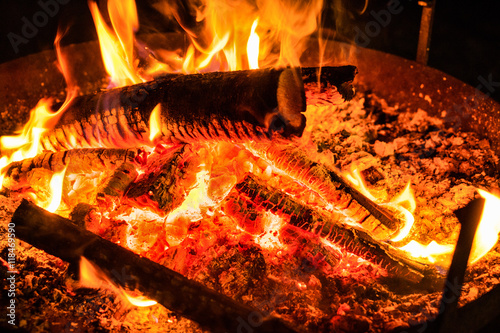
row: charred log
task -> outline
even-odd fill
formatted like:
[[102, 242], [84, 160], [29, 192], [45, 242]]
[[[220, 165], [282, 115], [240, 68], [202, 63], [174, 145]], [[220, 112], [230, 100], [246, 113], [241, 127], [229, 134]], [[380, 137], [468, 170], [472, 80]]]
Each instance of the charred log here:
[[96, 170], [113, 170], [125, 162], [132, 163], [140, 151], [137, 149], [117, 149], [92, 148], [88, 149], [75, 149], [66, 151], [54, 152], [45, 152], [40, 154], [35, 157], [12, 163], [5, 168], [5, 176], [2, 185], [8, 188], [12, 188], [27, 182], [29, 172], [36, 169], [43, 169], [55, 172], [61, 172], [66, 168], [67, 173], [89, 173]]
[[250, 150], [267, 161], [275, 167], [283, 171], [295, 180], [305, 185], [320, 196], [325, 202], [325, 206], [331, 205], [338, 214], [342, 214], [351, 221], [360, 225], [378, 239], [387, 240], [399, 230], [401, 224], [390, 213], [347, 184], [337, 173], [326, 166], [315, 162], [307, 156], [298, 147], [281, 144], [253, 143], [246, 145]]
[[247, 206], [255, 209], [258, 208], [270, 211], [276, 214], [286, 216], [290, 224], [308, 232], [319, 235], [343, 248], [348, 252], [355, 254], [381, 266], [389, 272], [392, 276], [407, 279], [414, 282], [419, 282], [428, 270], [428, 266], [405, 259], [404, 254], [386, 244], [377, 241], [364, 231], [355, 228], [342, 222], [342, 216], [326, 212], [322, 212], [303, 204], [282, 191], [267, 185], [259, 181], [251, 175], [247, 175], [240, 183], [236, 184], [235, 188], [239, 195], [247, 201]]
[[202, 163], [200, 152], [195, 151], [190, 145], [184, 145], [151, 154], [145, 167], [146, 172], [140, 175], [137, 180], [130, 185], [125, 194], [125, 199], [129, 204], [140, 207], [147, 206], [161, 214], [168, 213], [181, 204], [189, 190], [195, 185], [196, 179], [196, 175], [200, 170], [200, 166]]
[[[234, 301], [230, 298], [219, 294], [192, 280], [187, 279], [178, 273], [129, 251], [90, 232], [77, 227], [69, 220], [46, 211], [29, 202], [24, 200], [14, 214], [12, 221], [16, 226], [16, 236], [32, 245], [41, 249], [70, 263], [76, 264], [80, 261], [82, 256], [100, 268], [115, 284], [128, 289], [140, 291], [147, 297], [155, 300], [169, 309], [200, 324], [204, 328], [217, 332], [235, 332], [250, 327], [249, 320], [253, 320], [250, 324], [256, 324], [254, 317], [261, 314], [257, 309], [253, 309]], [[261, 318], [256, 328], [260, 332], [295, 332], [276, 317]]]

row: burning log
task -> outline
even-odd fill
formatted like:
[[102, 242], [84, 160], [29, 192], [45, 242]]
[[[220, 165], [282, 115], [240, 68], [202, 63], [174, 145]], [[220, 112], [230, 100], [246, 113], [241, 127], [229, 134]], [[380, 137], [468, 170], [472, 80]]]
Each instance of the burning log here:
[[[389, 272], [393, 276], [407, 279], [414, 282], [419, 282], [429, 270], [428, 266], [415, 262], [409, 262], [404, 255], [393, 248], [372, 238], [368, 233], [341, 222], [342, 215], [329, 212], [324, 213], [301, 203], [284, 192], [263, 184], [250, 174], [235, 186], [237, 192], [245, 201], [243, 210], [247, 208], [256, 210], [263, 209], [279, 215], [284, 215], [289, 218], [289, 224], [320, 236], [340, 246], [350, 252], [378, 264]], [[229, 197], [230, 207], [234, 207], [239, 201], [234, 201], [233, 195]]]
[[[52, 131], [42, 138], [44, 149], [55, 150], [102, 145], [109, 147], [129, 147], [149, 143], [151, 114], [158, 120], [161, 133], [160, 139], [169, 142], [195, 142], [201, 140], [232, 140], [237, 141], [270, 137], [277, 131], [285, 136], [301, 135], [305, 125], [305, 99], [301, 77], [292, 69], [275, 70], [267, 69], [263, 70], [228, 72], [214, 72], [203, 74], [181, 75], [170, 75], [148, 82], [101, 92], [95, 94], [77, 97], [66, 108]], [[153, 112], [158, 105], [160, 109], [157, 115]]]
[[76, 264], [84, 257], [96, 265], [116, 284], [122, 287], [142, 292], [145, 296], [155, 300], [169, 309], [197, 322], [204, 328], [217, 332], [234, 332], [251, 327], [258, 328], [258, 332], [296, 332], [276, 317], [270, 317], [262, 318], [260, 312], [235, 301], [228, 297], [219, 294], [192, 280], [187, 279], [178, 273], [129, 251], [90, 232], [77, 227], [69, 220], [42, 209], [24, 199], [15, 212], [12, 221], [16, 226], [16, 235], [21, 239], [43, 250], [68, 262]]
[[[168, 142], [195, 142], [201, 140], [218, 140], [245, 141], [272, 137], [275, 132], [285, 137], [295, 135], [300, 136], [305, 126], [305, 117], [302, 113], [306, 107], [305, 95], [301, 76], [295, 69], [262, 69], [231, 72], [214, 72], [202, 74], [182, 75], [168, 75], [153, 81], [91, 94], [74, 98], [65, 109], [54, 128], [43, 136], [41, 141], [44, 148], [50, 150], [59, 150], [80, 147], [92, 147], [97, 145], [111, 147], [131, 147], [150, 143], [151, 118], [157, 119], [160, 133], [158, 139]], [[350, 99], [352, 95], [352, 86], [343, 83], [352, 81], [356, 73], [351, 67], [347, 70], [333, 68], [325, 73], [342, 73], [340, 81], [329, 77], [330, 82], [339, 87], [337, 99]]]
[[391, 214], [370, 200], [361, 193], [347, 184], [343, 179], [332, 170], [322, 164], [314, 162], [298, 148], [294, 146], [262, 143], [253, 143], [248, 145], [248, 148], [257, 155], [265, 159], [275, 167], [283, 171], [295, 180], [304, 184], [319, 195], [325, 202], [325, 206], [332, 205], [342, 214], [353, 222], [358, 224], [370, 232], [378, 239], [386, 240], [396, 233], [401, 226], [398, 220], [391, 216]]
[[61, 172], [66, 168], [67, 173], [89, 173], [95, 170], [113, 170], [125, 162], [133, 162], [135, 158], [139, 153], [139, 149], [116, 149], [94, 148], [87, 149], [83, 148], [57, 152], [45, 152], [40, 154], [35, 157], [12, 163], [5, 168], [5, 177], [2, 185], [10, 189], [27, 182], [28, 173], [35, 169], [42, 169], [49, 170], [53, 172]]

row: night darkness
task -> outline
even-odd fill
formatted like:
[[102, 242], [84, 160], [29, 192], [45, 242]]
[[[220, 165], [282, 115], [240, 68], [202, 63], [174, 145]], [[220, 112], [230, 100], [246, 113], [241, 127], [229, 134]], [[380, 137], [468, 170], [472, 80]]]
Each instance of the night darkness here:
[[[475, 87], [483, 83], [480, 89], [500, 102], [500, 2], [494, 1], [437, 0], [435, 16], [428, 65], [452, 75]], [[86, 0], [60, 0], [61, 5], [47, 24], [39, 28], [36, 34], [26, 43], [19, 44], [16, 53], [8, 36], [10, 32], [20, 35], [24, 24], [23, 18], [30, 20], [41, 8], [36, 0], [2, 0], [0, 4], [0, 28], [1, 44], [0, 63], [44, 50], [52, 48], [58, 25], [70, 27], [68, 33], [62, 43], [77, 43], [97, 39]], [[402, 12], [391, 16], [390, 21], [376, 36], [370, 37], [366, 47], [394, 54], [409, 59], [415, 59], [417, 46], [421, 9], [416, 0], [390, 0], [398, 2]], [[374, 14], [386, 9], [390, 1], [370, 0], [363, 14], [359, 14], [364, 5], [364, 0], [340, 0], [337, 2], [325, 0], [324, 25], [337, 30], [337, 39], [353, 42], [360, 31], [364, 31], [368, 22], [376, 20]], [[153, 0], [144, 1], [136, 0], [141, 28], [140, 33], [147, 33], [155, 31], [168, 32], [180, 30], [176, 22], [169, 22], [152, 8]], [[338, 2], [347, 10], [340, 17], [337, 10]], [[42, 0], [42, 2], [51, 2], [51, 0]], [[174, 0], [180, 3], [184, 0]]]

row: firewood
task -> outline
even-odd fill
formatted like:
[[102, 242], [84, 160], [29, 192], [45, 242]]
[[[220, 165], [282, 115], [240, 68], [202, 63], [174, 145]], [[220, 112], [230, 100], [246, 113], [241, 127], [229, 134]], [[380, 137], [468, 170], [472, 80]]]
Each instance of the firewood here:
[[200, 156], [200, 150], [196, 151], [191, 145], [181, 145], [149, 156], [147, 164], [144, 168], [146, 171], [138, 177], [138, 179], [129, 186], [125, 194], [126, 203], [135, 206], [142, 207], [147, 206], [160, 214], [164, 214], [171, 211], [182, 203], [186, 195], [196, 182], [196, 175], [200, 170], [200, 166], [203, 162], [204, 156]]
[[167, 142], [193, 142], [203, 140], [231, 140], [238, 141], [271, 137], [276, 132], [286, 137], [292, 135], [301, 135], [305, 125], [305, 101], [303, 85], [300, 76], [292, 69], [264, 69], [260, 70], [181, 75], [170, 75], [148, 82], [77, 97], [71, 101], [57, 122], [53, 130], [47, 132], [42, 139], [43, 148], [50, 150], [58, 150], [79, 147], [92, 147], [98, 145], [108, 147], [133, 147], [149, 143], [149, 125], [152, 112], [158, 106], [160, 110], [159, 118], [161, 130], [160, 140]]
[[289, 224], [322, 237], [338, 245], [347, 251], [360, 256], [386, 269], [391, 276], [406, 279], [413, 282], [419, 282], [429, 270], [426, 265], [408, 260], [403, 252], [376, 240], [366, 232], [342, 222], [341, 216], [327, 212], [322, 212], [300, 202], [284, 192], [265, 184], [250, 174], [234, 187], [241, 197], [247, 200], [247, 206], [255, 209], [260, 208], [276, 214], [286, 216]]
[[[158, 140], [166, 142], [195, 142], [201, 140], [228, 140], [237, 142], [268, 138], [278, 133], [283, 137], [300, 136], [305, 126], [305, 117], [302, 113], [306, 108], [306, 104], [303, 84], [299, 69], [268, 69], [184, 75], [168, 75], [149, 82], [113, 89], [75, 98], [68, 105], [52, 130], [45, 133], [42, 139], [42, 146], [48, 150], [57, 150], [84, 147], [104, 146], [109, 147], [133, 147], [149, 143], [149, 125], [152, 112], [158, 106], [160, 110], [159, 118], [161, 130]], [[351, 82], [356, 72], [352, 70], [337, 70], [331, 69], [332, 73], [339, 74], [340, 79], [331, 80], [339, 89], [340, 98], [348, 99], [352, 97], [352, 87], [340, 82]]]
[[277, 318], [269, 316], [262, 318], [259, 310], [251, 308], [213, 291], [197, 282], [186, 278], [180, 274], [123, 248], [73, 224], [70, 220], [48, 212], [24, 199], [13, 215], [12, 220], [16, 227], [16, 236], [32, 245], [73, 264], [77, 264], [84, 257], [102, 270], [113, 283], [127, 289], [140, 291], [144, 296], [154, 300], [175, 312], [200, 324], [203, 328], [216, 332], [235, 332], [254, 328], [260, 332], [296, 332]]
[[35, 169], [42, 169], [49, 170], [53, 172], [62, 172], [66, 166], [66, 172], [71, 173], [89, 173], [96, 170], [114, 170], [124, 162], [132, 162], [139, 152], [137, 149], [114, 149], [97, 148], [93, 149], [75, 149], [67, 151], [53, 152], [45, 152], [40, 154], [35, 157], [12, 163], [5, 167], [5, 176], [2, 185], [7, 188], [13, 188], [27, 182], [27, 176], [29, 172]]
[[137, 178], [138, 174], [136, 168], [137, 166], [131, 163], [127, 162], [123, 162], [110, 176], [105, 182], [103, 186], [99, 189], [96, 195], [96, 202], [98, 202], [100, 207], [110, 207], [114, 208], [117, 205], [127, 189], [133, 181]]
[[387, 211], [369, 199], [346, 182], [333, 170], [325, 165], [314, 161], [303, 152], [300, 148], [286, 144], [276, 142], [271, 144], [265, 143], [252, 143], [246, 145], [249, 150], [267, 161], [272, 165], [285, 173], [293, 179], [304, 184], [322, 198], [325, 202], [325, 206], [331, 205], [333, 209], [343, 214], [351, 221], [360, 225], [378, 239], [386, 240], [399, 231], [401, 223]]

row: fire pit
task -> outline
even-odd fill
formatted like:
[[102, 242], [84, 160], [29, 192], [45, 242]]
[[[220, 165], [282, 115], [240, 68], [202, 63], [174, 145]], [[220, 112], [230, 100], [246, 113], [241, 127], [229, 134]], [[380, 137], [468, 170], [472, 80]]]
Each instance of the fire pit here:
[[[12, 83], [3, 95], [2, 136], [28, 121], [29, 112], [42, 97], [55, 96], [56, 101], [36, 107], [66, 110], [59, 118], [48, 122], [46, 132], [40, 133], [42, 149], [32, 156], [2, 166], [2, 276], [8, 283], [5, 292], [14, 317], [1, 321], [3, 326], [35, 331], [202, 331], [308, 331], [377, 332], [463, 329], [478, 331], [498, 316], [491, 304], [497, 300], [500, 271], [495, 212], [489, 228], [480, 216], [498, 202], [499, 177], [498, 170], [500, 106], [465, 84], [431, 68], [387, 54], [330, 41], [326, 42], [322, 72], [317, 73], [317, 42], [311, 41], [301, 69], [266, 69], [194, 75], [167, 74], [145, 83], [95, 93], [108, 83], [96, 43], [75, 44], [61, 50], [73, 64], [70, 85], [80, 87], [79, 95], [65, 103], [63, 78], [56, 70], [56, 55], [47, 52], [2, 64], [1, 79]], [[151, 35], [143, 38], [153, 51], [159, 44], [187, 50], [180, 35]], [[60, 202], [51, 201], [56, 190], [49, 186], [59, 176]], [[478, 223], [483, 236], [471, 243]], [[471, 247], [470, 262], [461, 294], [460, 290]], [[352, 97], [351, 82], [354, 77], [356, 96]], [[8, 153], [3, 141], [2, 157]], [[489, 241], [483, 234], [496, 236]], [[36, 82], [35, 88], [23, 82]]]

